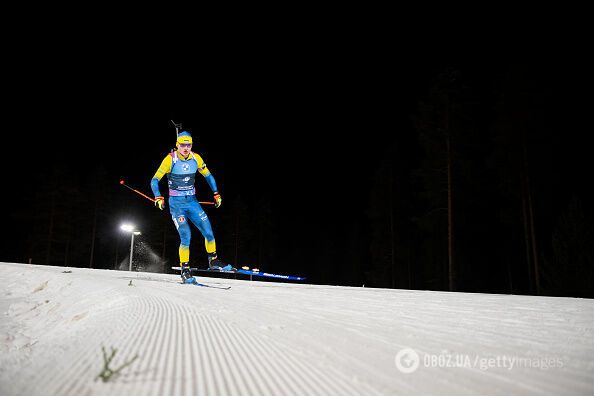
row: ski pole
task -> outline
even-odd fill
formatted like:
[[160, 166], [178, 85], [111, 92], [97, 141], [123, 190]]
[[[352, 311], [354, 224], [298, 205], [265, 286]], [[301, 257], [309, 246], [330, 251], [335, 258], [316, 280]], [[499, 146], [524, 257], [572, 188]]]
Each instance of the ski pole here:
[[[156, 199], [151, 198], [145, 194], [127, 185], [124, 180], [120, 180], [120, 184], [135, 192], [140, 195], [149, 200], [152, 202], [154, 202], [157, 200]], [[214, 202], [207, 202], [201, 201], [198, 203], [203, 204], [210, 204], [214, 205]]]
[[120, 180], [120, 184], [135, 192], [140, 195], [149, 200], [152, 202], [155, 202], [155, 199], [151, 198], [143, 193], [127, 185], [124, 180]]

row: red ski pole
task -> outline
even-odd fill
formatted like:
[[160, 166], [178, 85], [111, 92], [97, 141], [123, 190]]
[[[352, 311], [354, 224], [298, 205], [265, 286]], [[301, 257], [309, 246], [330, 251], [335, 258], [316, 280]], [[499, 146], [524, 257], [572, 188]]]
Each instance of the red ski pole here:
[[[137, 190], [127, 185], [124, 180], [120, 180], [120, 184], [124, 186], [152, 202], [155, 202], [156, 200]], [[210, 204], [214, 205], [214, 202], [207, 202], [201, 201], [198, 203], [203, 204]]]

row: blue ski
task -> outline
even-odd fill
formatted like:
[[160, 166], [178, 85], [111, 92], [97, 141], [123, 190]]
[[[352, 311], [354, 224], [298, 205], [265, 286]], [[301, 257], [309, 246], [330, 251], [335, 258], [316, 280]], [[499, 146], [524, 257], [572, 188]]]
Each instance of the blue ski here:
[[[231, 288], [231, 286], [219, 286], [204, 284], [197, 281], [195, 277], [192, 276], [192, 277], [188, 279], [184, 282], [179, 282], [182, 284], [190, 284], [203, 287], [215, 288], [218, 289], [227, 290]], [[170, 267], [173, 269], [177, 270], [181, 270], [183, 268], [179, 267]], [[195, 271], [199, 269], [196, 268], [190, 268], [191, 271]]]
[[255, 271], [240, 269], [236, 271], [217, 270], [205, 269], [197, 269], [196, 271], [202, 272], [219, 273], [237, 273], [246, 275], [263, 277], [280, 279], [301, 281], [306, 279], [305, 277], [301, 277], [289, 275], [276, 274], [272, 273]]
[[289, 275], [276, 274], [272, 273], [264, 272], [255, 272], [255, 271], [239, 269], [237, 272], [243, 274], [256, 276], [274, 278], [299, 281], [307, 279], [305, 277], [301, 277]]
[[195, 281], [195, 282], [189, 284], [191, 284], [202, 287], [214, 288], [223, 290], [227, 290], [231, 288], [231, 286], [225, 286], [227, 287], [222, 286], [218, 286], [205, 284]]
[[182, 282], [182, 284], [189, 284], [198, 286], [203, 287], [215, 288], [218, 289], [227, 290], [231, 288], [231, 286], [218, 286], [201, 283], [197, 281], [195, 277], [192, 277], [188, 279], [187, 278], [186, 282]]

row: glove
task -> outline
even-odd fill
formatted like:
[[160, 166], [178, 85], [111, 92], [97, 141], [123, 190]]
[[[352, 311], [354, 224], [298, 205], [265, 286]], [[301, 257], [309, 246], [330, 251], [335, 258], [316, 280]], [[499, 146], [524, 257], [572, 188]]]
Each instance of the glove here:
[[156, 196], [154, 203], [156, 207], [157, 207], [161, 210], [163, 210], [165, 206], [164, 199], [162, 196], [158, 196], [157, 198]]
[[221, 207], [222, 199], [219, 193], [218, 192], [214, 192], [214, 196], [215, 208]]

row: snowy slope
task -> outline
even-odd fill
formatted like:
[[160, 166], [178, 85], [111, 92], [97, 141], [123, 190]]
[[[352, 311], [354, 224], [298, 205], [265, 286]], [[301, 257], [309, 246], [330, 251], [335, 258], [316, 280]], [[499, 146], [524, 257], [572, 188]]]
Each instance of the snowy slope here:
[[[463, 395], [594, 395], [594, 300], [583, 299], [396, 290], [248, 281], [199, 277], [203, 283], [232, 286], [230, 291], [179, 284], [175, 275], [0, 263], [0, 395], [414, 395], [418, 394]], [[104, 368], [102, 348], [118, 350], [108, 367], [113, 369], [132, 361], [107, 383], [97, 378]]]

